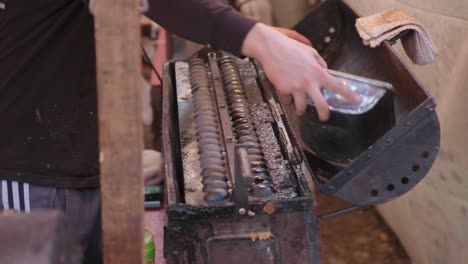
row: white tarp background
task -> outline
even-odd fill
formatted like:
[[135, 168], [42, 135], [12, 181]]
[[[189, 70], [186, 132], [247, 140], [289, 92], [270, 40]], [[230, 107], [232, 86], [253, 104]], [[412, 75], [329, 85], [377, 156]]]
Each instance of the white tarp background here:
[[379, 210], [398, 236], [416, 264], [461, 264], [468, 263], [468, 102], [468, 1], [464, 0], [375, 0], [371, 1], [361, 0], [347, 0], [350, 5], [363, 15], [369, 15], [387, 8], [398, 7], [415, 16], [427, 29], [439, 48], [440, 54], [435, 65], [421, 66], [413, 65], [404, 54], [400, 44], [396, 49], [402, 59], [414, 72], [417, 77], [436, 99], [438, 106], [438, 112], [442, 130], [441, 147], [438, 159], [427, 177], [410, 193], [390, 203], [380, 206]]

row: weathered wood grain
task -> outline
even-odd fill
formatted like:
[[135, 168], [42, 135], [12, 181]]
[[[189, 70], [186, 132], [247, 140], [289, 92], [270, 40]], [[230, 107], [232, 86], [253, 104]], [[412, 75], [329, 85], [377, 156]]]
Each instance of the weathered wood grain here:
[[112, 264], [143, 263], [143, 193], [141, 171], [141, 156], [143, 144], [142, 118], [139, 88], [141, 77], [139, 10], [139, 0], [99, 0], [94, 3], [97, 66], [100, 147], [102, 212], [104, 263]]

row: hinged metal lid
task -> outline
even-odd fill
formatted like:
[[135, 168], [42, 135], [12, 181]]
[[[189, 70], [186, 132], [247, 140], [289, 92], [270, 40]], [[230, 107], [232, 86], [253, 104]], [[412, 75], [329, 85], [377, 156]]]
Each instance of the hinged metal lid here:
[[[391, 100], [392, 104], [382, 104], [383, 111], [376, 111], [373, 116], [359, 120], [363, 116], [358, 114], [349, 122], [358, 122], [359, 127], [348, 130], [353, 137], [343, 141], [372, 139], [364, 149], [359, 149], [349, 161], [332, 162], [329, 158], [319, 158], [308, 151], [304, 143], [312, 140], [306, 136], [311, 133], [310, 118], [298, 118], [290, 107], [285, 107], [288, 119], [298, 136], [298, 140], [303, 147], [303, 154], [307, 161], [307, 166], [317, 187], [323, 192], [340, 198], [357, 205], [368, 205], [386, 202], [396, 198], [411, 190], [427, 173], [435, 161], [440, 146], [440, 128], [433, 99], [391, 49], [390, 44], [386, 43], [374, 49], [364, 46], [354, 27], [357, 15], [344, 1], [329, 0], [321, 3], [293, 29], [309, 38], [319, 52], [326, 60], [330, 68], [342, 72], [390, 83], [394, 88], [394, 95]], [[385, 111], [395, 113], [394, 125], [388, 125], [392, 121], [385, 117]], [[314, 115], [313, 107], [308, 111], [309, 117]], [[330, 123], [316, 123], [330, 128]], [[377, 133], [379, 137], [373, 138], [368, 136]], [[335, 119], [340, 116], [335, 113]]]

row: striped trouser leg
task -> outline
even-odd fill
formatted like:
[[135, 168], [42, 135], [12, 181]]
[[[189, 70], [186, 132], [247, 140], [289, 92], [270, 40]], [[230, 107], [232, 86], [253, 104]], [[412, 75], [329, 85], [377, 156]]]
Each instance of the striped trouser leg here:
[[2, 201], [4, 210], [12, 210], [24, 212], [30, 212], [30, 200], [29, 183], [23, 183], [14, 181], [2, 180], [1, 185]]

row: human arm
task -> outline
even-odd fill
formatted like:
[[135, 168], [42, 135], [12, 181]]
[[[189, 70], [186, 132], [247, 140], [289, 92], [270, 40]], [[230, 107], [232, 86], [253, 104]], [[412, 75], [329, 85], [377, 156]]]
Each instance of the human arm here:
[[330, 114], [328, 105], [320, 92], [320, 87], [326, 87], [335, 91], [354, 102], [360, 102], [359, 98], [342, 83], [326, 72], [326, 64], [306, 38], [293, 31], [275, 28], [254, 21], [241, 15], [232, 8], [214, 0], [150, 0], [150, 8], [146, 15], [174, 33], [199, 43], [210, 44], [217, 48], [229, 51], [238, 55], [242, 54], [256, 59], [261, 63], [269, 79], [281, 94], [294, 96], [297, 113], [302, 114], [307, 108], [307, 94], [311, 97], [317, 109], [321, 120], [327, 120]]
[[257, 22], [242, 15], [231, 7], [214, 0], [149, 0], [149, 9], [146, 13], [147, 16], [172, 32], [180, 36], [198, 43], [205, 44], [210, 44], [215, 48], [224, 50], [241, 56], [241, 47], [246, 36]]

